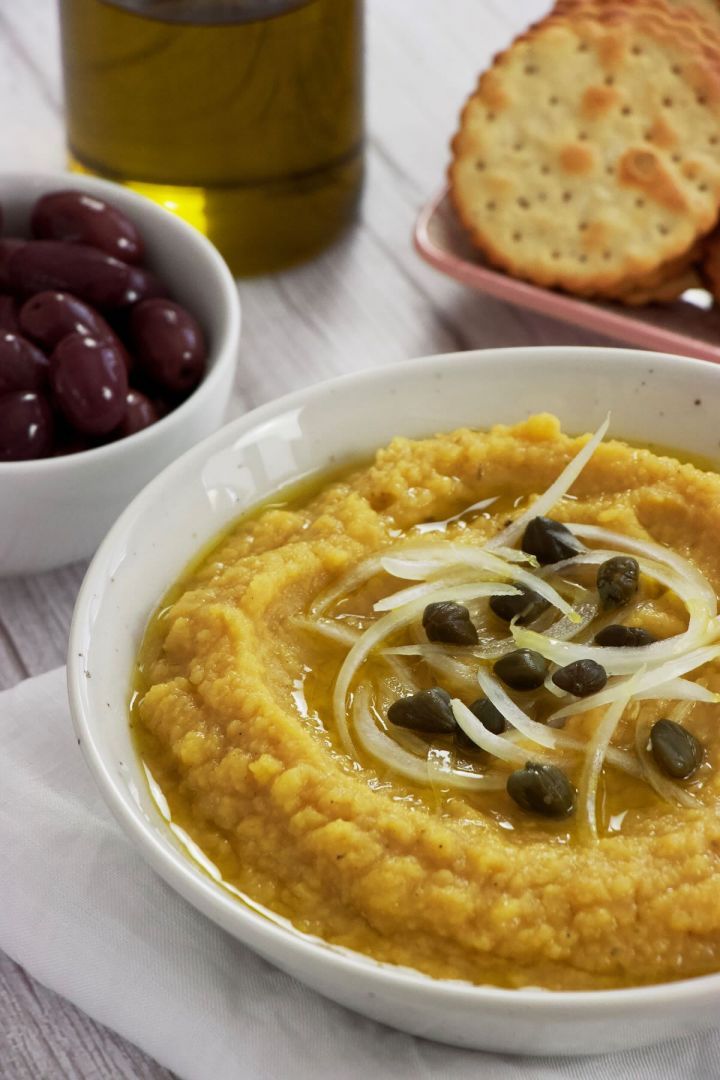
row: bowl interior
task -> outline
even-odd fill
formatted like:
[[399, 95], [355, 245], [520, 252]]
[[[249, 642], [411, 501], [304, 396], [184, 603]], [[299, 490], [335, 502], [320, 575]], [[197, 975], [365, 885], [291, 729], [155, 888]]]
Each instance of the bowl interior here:
[[701, 362], [649, 353], [573, 347], [485, 351], [433, 357], [334, 381], [271, 404], [223, 428], [162, 473], [135, 500], [112, 529], [93, 562], [78, 600], [70, 643], [68, 674], [74, 720], [89, 762], [109, 804], [160, 872], [205, 912], [242, 937], [250, 923], [269, 935], [260, 918], [233, 899], [186, 855], [165, 824], [152, 799], [130, 740], [127, 717], [128, 694], [134, 660], [148, 616], [191, 557], [241, 511], [302, 476], [366, 456], [396, 435], [421, 436], [465, 425], [482, 428], [498, 422], [512, 422], [544, 409], [558, 414], [566, 430], [577, 433], [596, 428], [609, 410], [613, 410], [610, 434], [720, 459], [720, 446], [714, 406], [720, 394], [720, 369]]

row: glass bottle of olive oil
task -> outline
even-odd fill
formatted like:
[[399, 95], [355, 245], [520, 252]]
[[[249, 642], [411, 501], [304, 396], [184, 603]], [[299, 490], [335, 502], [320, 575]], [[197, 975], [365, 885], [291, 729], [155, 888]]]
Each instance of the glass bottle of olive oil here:
[[237, 274], [269, 272], [311, 256], [330, 242], [353, 217], [362, 184], [362, 0], [59, 0], [71, 167], [126, 183], [180, 214], [213, 239]]

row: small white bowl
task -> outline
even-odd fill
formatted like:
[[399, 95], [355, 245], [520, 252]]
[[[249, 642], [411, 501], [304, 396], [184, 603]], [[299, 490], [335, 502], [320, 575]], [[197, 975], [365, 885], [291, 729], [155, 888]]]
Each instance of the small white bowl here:
[[122, 186], [90, 177], [66, 173], [50, 174], [0, 173], [0, 204], [4, 213], [3, 236], [29, 235], [29, 213], [34, 202], [41, 194], [60, 189], [76, 189], [109, 201], [130, 216], [146, 239], [147, 263], [169, 287], [172, 295], [196, 316], [209, 337], [209, 367], [201, 384], [179, 407], [152, 426], [126, 439], [67, 456], [0, 464], [0, 576], [39, 572], [90, 556], [115, 518], [134, 495], [160, 470], [221, 425], [227, 405], [239, 349], [240, 309], [236, 285], [225, 263], [213, 245], [196, 230], [160, 206]]
[[720, 975], [643, 988], [588, 992], [509, 990], [432, 979], [417, 972], [390, 966], [301, 934], [280, 919], [267, 919], [234, 897], [194, 863], [171, 832], [153, 800], [131, 740], [128, 719], [128, 692], [137, 650], [149, 615], [191, 557], [241, 512], [291, 482], [345, 460], [358, 461], [397, 434], [416, 437], [461, 426], [487, 427], [498, 421], [511, 422], [543, 409], [555, 412], [570, 433], [594, 429], [612, 408], [611, 434], [645, 443], [656, 443], [718, 458], [717, 404], [720, 397], [720, 369], [708, 363], [647, 352], [573, 347], [497, 350], [438, 356], [334, 380], [274, 402], [225, 427], [158, 476], [123, 514], [101, 546], [82, 585], [72, 625], [68, 659], [68, 686], [75, 728], [91, 770], [111, 810], [147, 860], [170, 885], [220, 926], [286, 971], [332, 999], [402, 1030], [461, 1046], [519, 1054], [596, 1054], [646, 1044], [717, 1024]]

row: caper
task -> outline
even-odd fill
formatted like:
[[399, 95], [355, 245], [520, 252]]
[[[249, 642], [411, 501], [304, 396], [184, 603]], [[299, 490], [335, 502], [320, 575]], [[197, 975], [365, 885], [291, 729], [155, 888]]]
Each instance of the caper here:
[[494, 665], [494, 672], [507, 686], [517, 690], [529, 690], [536, 689], [542, 686], [547, 672], [547, 662], [539, 653], [526, 649], [519, 649], [511, 652], [500, 658]]
[[618, 607], [629, 601], [638, 589], [639, 577], [639, 565], [636, 559], [629, 556], [616, 556], [599, 565], [597, 576], [597, 586], [602, 606], [606, 610]]
[[433, 734], [451, 734], [454, 730], [456, 725], [449, 694], [443, 689], [436, 687], [398, 699], [388, 709], [387, 718], [392, 724], [419, 732]]
[[610, 647], [641, 647], [654, 643], [657, 639], [650, 632], [638, 627], [631, 627], [619, 624], [612, 624], [605, 627], [596, 634], [594, 640], [595, 645]]
[[525, 811], [555, 818], [563, 818], [573, 813], [575, 806], [575, 789], [563, 771], [554, 765], [528, 761], [524, 768], [515, 771], [508, 777], [506, 788], [508, 795]]
[[552, 676], [552, 682], [561, 689], [577, 697], [585, 697], [603, 689], [607, 682], [607, 674], [604, 668], [592, 659], [578, 660], [558, 669]]
[[702, 762], [704, 753], [702, 744], [687, 729], [675, 722], [668, 719], [660, 719], [652, 727], [650, 733], [650, 745], [653, 756], [660, 769], [668, 775], [676, 779], [687, 779], [695, 773]]
[[430, 603], [424, 610], [422, 624], [430, 641], [448, 643], [460, 645], [474, 645], [478, 643], [478, 635], [467, 608], [463, 605], [451, 601]]
[[519, 625], [525, 625], [535, 620], [550, 606], [548, 601], [532, 590], [524, 586], [516, 586], [519, 590], [518, 594], [493, 596], [490, 600], [489, 607], [498, 618], [508, 622], [514, 618]]
[[[487, 730], [496, 735], [502, 734], [506, 729], [506, 721], [504, 716], [493, 704], [488, 698], [479, 698], [467, 707]], [[459, 749], [477, 751], [478, 747], [475, 743], [458, 725], [455, 730], [454, 737], [454, 742]]]
[[561, 523], [547, 517], [539, 516], [532, 519], [528, 524], [523, 535], [521, 546], [523, 551], [536, 557], [540, 565], [548, 565], [576, 555], [581, 548], [571, 531]]

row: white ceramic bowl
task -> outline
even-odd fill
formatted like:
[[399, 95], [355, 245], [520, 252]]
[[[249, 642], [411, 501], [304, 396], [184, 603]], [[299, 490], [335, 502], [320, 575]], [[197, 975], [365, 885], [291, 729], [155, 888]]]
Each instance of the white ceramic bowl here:
[[167, 283], [174, 298], [188, 307], [202, 324], [209, 337], [209, 365], [204, 381], [180, 407], [148, 429], [125, 439], [98, 448], [63, 457], [0, 464], [0, 576], [38, 572], [90, 556], [115, 518], [133, 497], [157, 472], [221, 425], [232, 385], [239, 347], [240, 309], [236, 285], [226, 265], [214, 246], [195, 229], [155, 203], [119, 185], [89, 177], [67, 174], [0, 173], [0, 200], [5, 220], [3, 235], [28, 235], [29, 209], [40, 194], [59, 189], [78, 189], [107, 200], [131, 216], [146, 240], [148, 265]]
[[572, 347], [498, 350], [433, 357], [337, 379], [272, 403], [225, 427], [158, 476], [125, 511], [99, 549], [81, 589], [72, 626], [68, 660], [69, 695], [77, 735], [99, 787], [117, 819], [158, 873], [202, 912], [265, 957], [320, 992], [360, 1012], [412, 1033], [468, 1047], [527, 1054], [607, 1052], [692, 1032], [717, 1022], [720, 975], [638, 989], [588, 992], [513, 991], [435, 980], [413, 971], [388, 966], [300, 934], [281, 921], [271, 922], [234, 898], [193, 863], [170, 832], [151, 797], [130, 738], [127, 713], [129, 682], [142, 632], [159, 599], [199, 548], [239, 513], [289, 483], [344, 459], [357, 460], [399, 433], [415, 437], [464, 425], [485, 427], [499, 421], [516, 421], [538, 410], [554, 410], [571, 433], [594, 429], [612, 408], [611, 435], [674, 446], [696, 454], [720, 456], [716, 416], [720, 393], [720, 368], [704, 362], [651, 353]]

